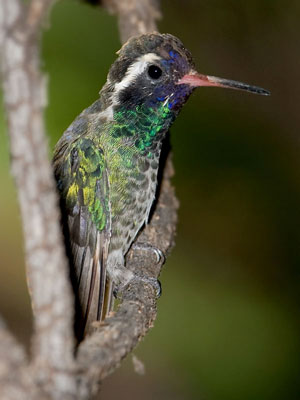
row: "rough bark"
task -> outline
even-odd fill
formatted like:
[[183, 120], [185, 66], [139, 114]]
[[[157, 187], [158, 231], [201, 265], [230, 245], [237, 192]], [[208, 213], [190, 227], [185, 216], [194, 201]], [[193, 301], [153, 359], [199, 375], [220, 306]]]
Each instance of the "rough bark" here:
[[[43, 111], [46, 101], [46, 84], [39, 68], [39, 40], [43, 22], [54, 0], [33, 0], [27, 5], [20, 0], [0, 0], [0, 43], [2, 80], [10, 143], [12, 173], [15, 179], [23, 224], [28, 283], [33, 306], [34, 326], [32, 353], [28, 361], [24, 350], [9, 332], [0, 319], [0, 398], [11, 399], [86, 399], [98, 390], [99, 382], [119, 366], [120, 362], [135, 346], [153, 324], [156, 316], [156, 294], [152, 286], [142, 282], [131, 284], [124, 290], [118, 310], [101, 324], [95, 323], [95, 332], [83, 340], [75, 354], [75, 342], [73, 330], [74, 301], [68, 276], [68, 268], [59, 221], [59, 210], [52, 170], [49, 160], [43, 117]], [[138, 241], [157, 247], [166, 255], [173, 244], [175, 232], [177, 202], [170, 181], [173, 171], [171, 161], [167, 160], [159, 197], [151, 222], [139, 235]], [[105, 0], [101, 4], [118, 15], [121, 38], [123, 42], [133, 35], [156, 30], [155, 20], [159, 17], [158, 1], [154, 0]], [[154, 253], [142, 251], [130, 251], [127, 257], [127, 267], [135, 271], [142, 269], [148, 276], [157, 278], [164, 260], [157, 261]]]
[[72, 363], [74, 343], [72, 326], [73, 322], [73, 302], [70, 283], [68, 277], [68, 267], [62, 238], [55, 186], [51, 165], [48, 156], [48, 147], [45, 132], [43, 113], [46, 102], [46, 81], [40, 72], [39, 45], [42, 23], [54, 1], [32, 0], [27, 7], [20, 0], [2, 0], [0, 4], [1, 60], [4, 99], [10, 143], [11, 163], [11, 170], [14, 177], [18, 195], [24, 235], [27, 275], [29, 290], [31, 296], [34, 318], [34, 334], [32, 340], [32, 361], [36, 381], [52, 390], [54, 388], [60, 391], [60, 383], [64, 387], [75, 384], [62, 376], [61, 370], [66, 376]]

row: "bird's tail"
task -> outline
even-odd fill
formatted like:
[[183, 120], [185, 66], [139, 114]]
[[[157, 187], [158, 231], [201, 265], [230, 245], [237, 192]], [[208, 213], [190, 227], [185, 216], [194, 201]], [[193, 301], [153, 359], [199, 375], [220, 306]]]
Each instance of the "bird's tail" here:
[[107, 275], [106, 268], [108, 252], [108, 243], [103, 234], [98, 232], [93, 254], [92, 255], [89, 247], [83, 250], [79, 246], [73, 243], [72, 247], [73, 259], [73, 267], [75, 270], [75, 284], [74, 286], [77, 303], [77, 308], [75, 326], [78, 339], [81, 340], [87, 334], [91, 333], [95, 328], [95, 321], [102, 321], [107, 317], [113, 306], [113, 284]]

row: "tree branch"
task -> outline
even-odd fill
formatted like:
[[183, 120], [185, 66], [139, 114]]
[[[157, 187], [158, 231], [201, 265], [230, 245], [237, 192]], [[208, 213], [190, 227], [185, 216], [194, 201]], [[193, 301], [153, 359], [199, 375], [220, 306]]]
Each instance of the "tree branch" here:
[[156, 22], [161, 16], [159, 8], [159, 0], [129, 0], [125, 1], [117, 0], [102, 0], [103, 6], [107, 8], [109, 12], [117, 15], [121, 40], [123, 44], [132, 36], [155, 31], [157, 30]]
[[68, 268], [60, 225], [60, 217], [52, 169], [48, 157], [48, 149], [43, 118], [43, 111], [46, 104], [46, 93], [45, 80], [40, 72], [39, 57], [39, 47], [40, 27], [53, 1], [32, 0], [27, 7], [20, 0], [0, 0], [0, 26], [1, 64], [5, 105], [9, 132], [12, 173], [15, 179], [23, 225], [26, 257], [28, 284], [33, 306], [34, 320], [33, 355], [36, 372], [36, 379], [45, 383], [52, 391], [54, 386], [59, 391], [61, 372], [67, 373], [71, 365], [74, 344], [73, 333], [73, 301], [68, 274]]
[[[28, 393], [26, 381], [28, 382], [31, 379], [25, 379], [24, 373], [27, 369], [27, 358], [23, 348], [9, 332], [0, 316], [0, 394], [0, 398], [9, 400], [16, 398], [25, 400], [25, 394]], [[17, 394], [18, 397], [13, 397]]]

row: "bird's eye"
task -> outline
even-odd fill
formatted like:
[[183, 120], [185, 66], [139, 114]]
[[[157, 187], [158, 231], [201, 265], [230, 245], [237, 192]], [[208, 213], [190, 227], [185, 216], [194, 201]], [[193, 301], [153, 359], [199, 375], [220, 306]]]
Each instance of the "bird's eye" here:
[[148, 74], [150, 78], [154, 79], [158, 79], [160, 78], [162, 74], [162, 69], [155, 65], [150, 65], [148, 69]]

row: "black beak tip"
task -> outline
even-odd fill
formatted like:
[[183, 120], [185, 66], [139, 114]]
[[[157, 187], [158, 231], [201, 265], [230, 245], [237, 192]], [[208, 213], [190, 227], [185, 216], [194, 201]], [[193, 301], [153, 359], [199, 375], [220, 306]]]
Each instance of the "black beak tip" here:
[[266, 96], [270, 96], [271, 94], [271, 92], [263, 88], [255, 86], [245, 84], [237, 82], [237, 84], [233, 86], [235, 88], [246, 91], [256, 94]]
[[266, 96], [270, 96], [271, 94], [271, 92], [265, 89], [260, 88], [258, 92], [258, 94]]

